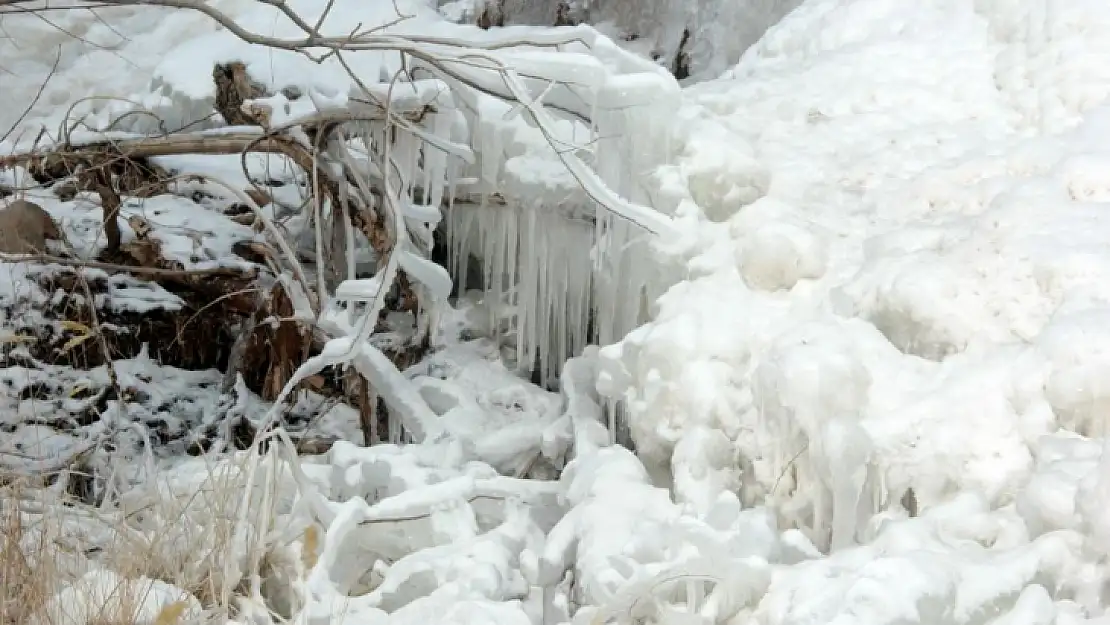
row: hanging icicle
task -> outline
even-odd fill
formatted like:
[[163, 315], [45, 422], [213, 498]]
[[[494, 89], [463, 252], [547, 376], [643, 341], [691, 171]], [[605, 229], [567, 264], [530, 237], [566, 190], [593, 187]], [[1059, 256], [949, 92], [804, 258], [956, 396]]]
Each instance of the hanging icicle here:
[[[540, 381], [556, 384], [564, 360], [580, 353], [588, 343], [614, 343], [645, 320], [648, 306], [667, 285], [656, 278], [651, 232], [596, 205], [571, 175], [538, 177], [535, 171], [561, 171], [550, 166], [555, 154], [545, 157], [531, 153], [508, 158], [520, 148], [509, 139], [515, 131], [500, 117], [469, 119], [478, 164], [468, 171], [477, 178], [481, 203], [454, 202], [446, 219], [451, 267], [461, 293], [474, 286], [484, 289], [490, 328], [502, 327], [509, 321], [507, 341], [512, 344], [518, 365], [527, 370], [537, 368]], [[650, 97], [643, 92], [654, 82], [640, 78], [596, 92], [591, 141], [596, 172], [608, 187], [632, 202], [650, 204], [645, 188], [650, 183], [649, 174], [669, 159], [669, 127], [664, 108], [653, 104], [650, 99], [668, 91], [655, 85]], [[470, 280], [471, 262], [481, 264], [483, 277], [481, 286]]]

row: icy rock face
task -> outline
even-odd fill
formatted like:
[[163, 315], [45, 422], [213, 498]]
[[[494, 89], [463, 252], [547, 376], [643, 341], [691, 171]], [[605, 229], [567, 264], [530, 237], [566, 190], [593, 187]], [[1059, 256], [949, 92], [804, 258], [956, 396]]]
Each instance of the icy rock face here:
[[[992, 513], [979, 498], [963, 495], [917, 519], [892, 521], [871, 544], [798, 566], [793, 573], [777, 578], [755, 612], [756, 621], [776, 624], [814, 622], [877, 623], [952, 623], [987, 622], [987, 615], [1003, 615], [1003, 622], [1046, 622], [1044, 614], [1056, 614], [1064, 602], [1055, 603], [1045, 588], [1065, 587], [1082, 593], [1086, 583], [1078, 572], [1060, 564], [1082, 553], [1081, 537], [1076, 533], [1062, 532], [1043, 536], [1027, 545], [1011, 546], [1009, 532], [1015, 521], [1009, 513]], [[958, 552], [942, 545], [960, 544]]]
[[[871, 463], [872, 443], [868, 434], [860, 426], [860, 417], [868, 398], [872, 381], [869, 373], [855, 355], [855, 347], [843, 338], [848, 332], [814, 326], [801, 328], [796, 334], [783, 336], [770, 350], [754, 373], [754, 402], [761, 407], [761, 416], [776, 427], [771, 433], [774, 439], [802, 446], [795, 450], [780, 445], [777, 449], [779, 456], [771, 465], [780, 475], [791, 469], [796, 485], [788, 483], [779, 487], [789, 490], [797, 485], [810, 484], [806, 494], [795, 498], [794, 505], [800, 504], [803, 497], [812, 497], [806, 513], [795, 519], [795, 523], [803, 523], [807, 517], [812, 519], [812, 540], [820, 546], [843, 547], [854, 542], [856, 528], [876, 511], [872, 502], [861, 511], [864, 499], [874, 501], [880, 496], [879, 485]], [[830, 544], [823, 536], [830, 532]]]
[[740, 484], [740, 474], [730, 440], [721, 431], [704, 428], [690, 430], [677, 444], [671, 460], [676, 502], [691, 507], [698, 516], [704, 517], [710, 514], [722, 494], [736, 492]]
[[[766, 30], [803, 2], [797, 0], [569, 0], [567, 17], [583, 19], [612, 35], [621, 45], [670, 69], [683, 66], [693, 80], [714, 79], [739, 60], [745, 51], [761, 37]], [[446, 14], [463, 19], [473, 20], [484, 7], [493, 5], [505, 24], [554, 25], [561, 2], [554, 0], [483, 0], [446, 2], [439, 0]]]
[[766, 195], [770, 184], [770, 174], [766, 167], [755, 155], [750, 144], [738, 137], [733, 141], [722, 140], [733, 135], [726, 125], [700, 119], [696, 124], [696, 131], [684, 138], [679, 168], [683, 181], [683, 186], [689, 193], [690, 198], [703, 210], [707, 218], [716, 222], [723, 222], [739, 212], [750, 213], [749, 205]]
[[739, 261], [746, 282], [752, 287], [766, 291], [789, 290], [801, 280], [820, 278], [823, 273], [827, 253], [820, 238], [810, 231], [789, 223], [780, 223], [762, 227], [751, 233], [741, 249]]
[[828, 261], [830, 233], [819, 226], [807, 223], [788, 204], [764, 196], [743, 209], [729, 220], [729, 227], [736, 243], [738, 265], [746, 283], [753, 289], [766, 291], [789, 290], [802, 280], [814, 280], [823, 277]]
[[1081, 483], [1098, 469], [1102, 451], [1100, 444], [1074, 435], [1044, 436], [1034, 447], [1036, 462], [1034, 472], [1015, 502], [1032, 536], [1061, 529], [1079, 530], [1083, 520], [1078, 511]]

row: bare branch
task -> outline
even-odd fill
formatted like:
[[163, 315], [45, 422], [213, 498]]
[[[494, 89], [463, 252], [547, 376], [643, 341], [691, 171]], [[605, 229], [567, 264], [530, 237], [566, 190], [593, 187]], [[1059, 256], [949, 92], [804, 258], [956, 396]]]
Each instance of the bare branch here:
[[34, 96], [19, 116], [12, 125], [0, 138], [2, 144], [23, 121], [42, 97], [46, 87], [57, 71], [61, 58], [62, 51], [59, 46], [55, 59], [49, 72], [40, 85]]
[[191, 269], [167, 269], [158, 267], [136, 266], [102, 262], [77, 258], [73, 258], [44, 254], [14, 254], [0, 253], [0, 262], [9, 263], [29, 263], [66, 266], [80, 268], [97, 269], [114, 272], [124, 272], [145, 275], [170, 277], [189, 276], [230, 276], [238, 278], [251, 278], [250, 272], [225, 268]]

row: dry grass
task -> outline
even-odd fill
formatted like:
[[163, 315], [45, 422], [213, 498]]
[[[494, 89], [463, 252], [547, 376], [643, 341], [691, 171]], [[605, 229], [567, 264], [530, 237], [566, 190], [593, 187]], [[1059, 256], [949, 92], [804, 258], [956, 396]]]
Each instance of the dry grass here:
[[146, 577], [142, 560], [133, 558], [127, 562], [129, 570], [115, 570], [111, 573], [80, 575], [83, 571], [101, 568], [81, 552], [80, 544], [97, 542], [93, 537], [81, 536], [77, 528], [91, 520], [79, 508], [53, 505], [42, 490], [20, 483], [0, 488], [0, 522], [4, 526], [0, 539], [0, 625], [138, 625], [142, 623], [168, 625], [180, 624], [190, 604], [185, 601], [166, 601], [155, 595], [156, 583]]
[[27, 553], [47, 554], [48, 550], [45, 532], [31, 534], [26, 526], [26, 521], [17, 504], [22, 490], [17, 487], [8, 487], [0, 491], [0, 525], [3, 531], [0, 537], [0, 625], [14, 625], [26, 623], [31, 615], [49, 598], [53, 583], [57, 576], [51, 564], [53, 560], [49, 557], [32, 560]]
[[199, 618], [231, 615], [235, 600], [251, 593], [249, 581], [257, 578], [269, 555], [262, 536], [272, 530], [274, 494], [264, 487], [274, 482], [254, 474], [255, 486], [247, 486], [251, 476], [238, 461], [208, 466], [206, 475], [181, 483], [164, 480], [122, 497], [118, 510], [102, 510], [63, 500], [44, 489], [19, 484], [0, 488], [0, 625], [172, 625], [199, 622]]

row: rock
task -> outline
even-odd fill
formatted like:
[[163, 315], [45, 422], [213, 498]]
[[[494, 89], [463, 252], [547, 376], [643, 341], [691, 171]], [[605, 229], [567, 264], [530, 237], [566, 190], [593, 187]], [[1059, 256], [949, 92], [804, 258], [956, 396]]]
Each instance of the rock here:
[[62, 233], [47, 211], [37, 204], [24, 200], [16, 200], [0, 211], [0, 252], [10, 254], [37, 254], [46, 253], [46, 240], [62, 240]]

